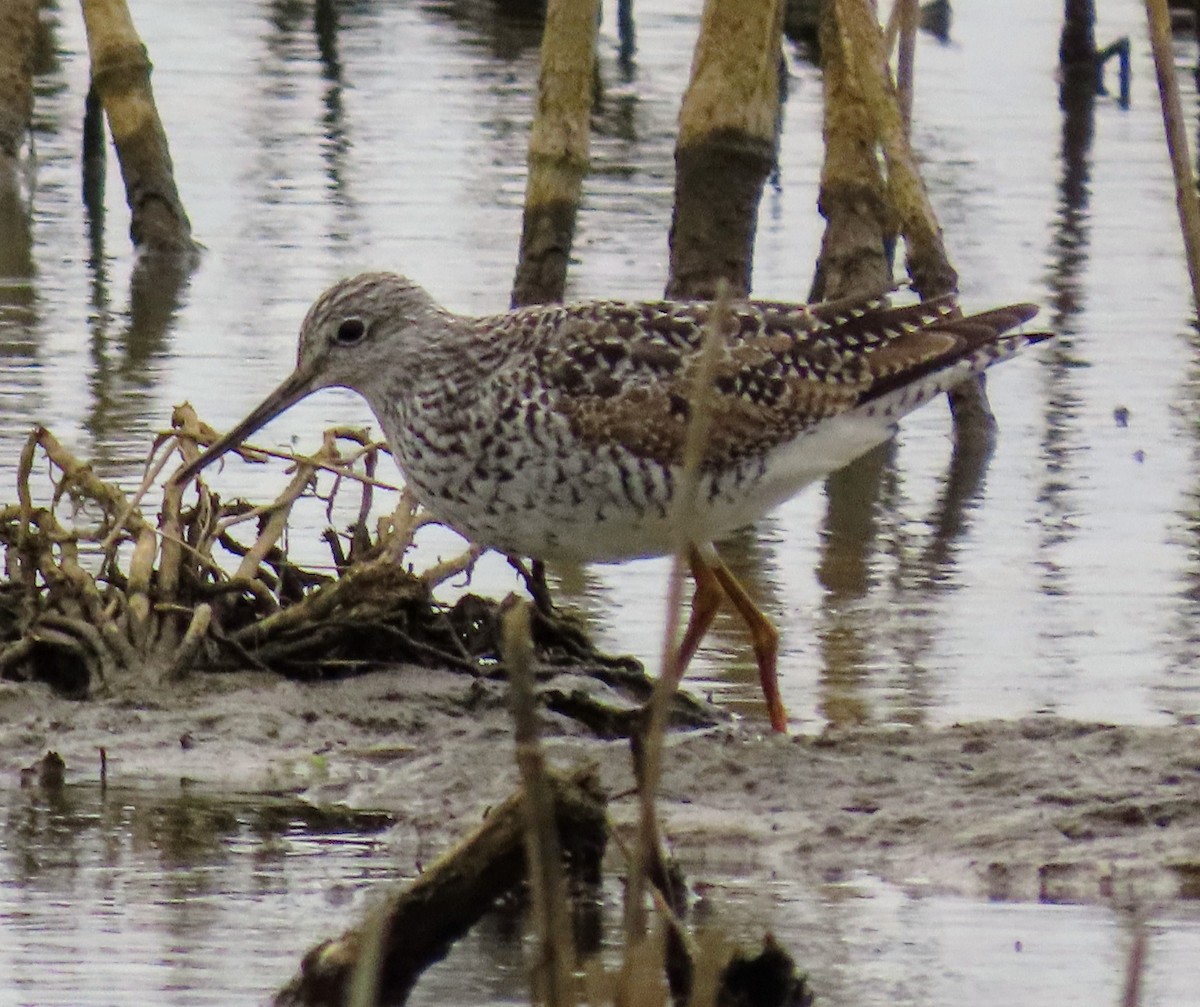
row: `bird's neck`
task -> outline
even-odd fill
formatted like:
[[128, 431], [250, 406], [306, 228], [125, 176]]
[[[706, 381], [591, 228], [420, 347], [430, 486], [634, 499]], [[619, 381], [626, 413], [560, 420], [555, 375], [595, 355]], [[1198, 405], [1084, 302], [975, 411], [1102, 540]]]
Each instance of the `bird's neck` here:
[[404, 359], [366, 370], [355, 389], [365, 398], [391, 439], [415, 422], [427, 423], [430, 416], [454, 416], [459, 408], [469, 404], [490, 375], [494, 375], [498, 362], [498, 345], [471, 319], [433, 307], [428, 318], [417, 325], [418, 333], [411, 336], [405, 347]]

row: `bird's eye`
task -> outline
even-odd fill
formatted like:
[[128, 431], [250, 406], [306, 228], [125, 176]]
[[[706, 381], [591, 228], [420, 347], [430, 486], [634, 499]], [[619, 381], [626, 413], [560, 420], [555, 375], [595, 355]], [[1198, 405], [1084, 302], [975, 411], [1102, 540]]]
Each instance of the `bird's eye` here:
[[366, 325], [360, 317], [350, 317], [343, 320], [338, 327], [335, 334], [335, 341], [341, 345], [352, 345], [360, 341], [366, 333]]

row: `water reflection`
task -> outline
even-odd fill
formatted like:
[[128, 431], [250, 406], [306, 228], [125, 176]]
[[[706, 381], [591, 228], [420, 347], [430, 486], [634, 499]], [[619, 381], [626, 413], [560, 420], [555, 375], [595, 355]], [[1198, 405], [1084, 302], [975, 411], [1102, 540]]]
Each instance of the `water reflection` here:
[[31, 309], [33, 301], [33, 286], [30, 282], [35, 272], [32, 254], [32, 230], [19, 169], [11, 177], [0, 179], [0, 324], [26, 327], [34, 321]]
[[176, 315], [187, 306], [185, 297], [193, 265], [155, 256], [141, 261], [130, 277], [129, 313], [126, 319], [105, 311], [106, 299], [96, 304], [91, 321], [91, 342], [94, 367], [91, 384], [92, 407], [84, 421], [93, 439], [89, 450], [97, 472], [103, 477], [123, 476], [145, 462], [147, 444], [156, 428], [155, 413], [160, 372], [172, 354], [171, 345]]
[[[338, 51], [339, 9], [334, 0], [317, 0], [314, 10], [314, 29], [324, 77], [327, 83], [322, 102], [324, 109], [322, 121], [325, 137], [323, 152], [326, 162], [330, 198], [339, 206], [347, 202], [343, 194], [346, 160], [353, 143], [345, 119], [343, 70]], [[344, 242], [350, 239], [350, 230], [347, 226], [336, 238]]]
[[[0, 971], [0, 1005], [96, 1007], [116, 1002], [202, 1004], [262, 1003], [292, 974], [304, 949], [348, 924], [407, 865], [394, 863], [379, 835], [387, 816], [325, 813], [282, 799], [71, 785], [55, 791], [8, 788], [0, 794]], [[861, 877], [838, 878], [810, 890], [783, 880], [764, 886], [745, 877], [761, 877], [762, 867], [719, 857], [692, 870], [708, 897], [694, 920], [752, 946], [768, 924], [783, 945], [797, 950], [823, 1003], [864, 1007], [970, 1002], [982, 1006], [1112, 1002], [1120, 986], [1127, 918], [1111, 907], [977, 901], [939, 896], [918, 882], [902, 889]], [[410, 1003], [478, 1005], [526, 1002], [526, 921], [522, 900], [505, 900], [419, 982]], [[1148, 1003], [1187, 1004], [1200, 947], [1200, 919], [1183, 904], [1149, 916]], [[585, 912], [587, 933], [609, 968], [618, 960], [621, 885], [611, 880]]]
[[281, 799], [228, 797], [197, 793], [68, 786], [57, 790], [5, 790], [0, 808], [0, 856], [6, 881], [0, 887], [0, 963], [6, 977], [0, 1003], [101, 1004], [115, 1001], [212, 1003], [259, 1002], [294, 969], [298, 954], [342, 919], [349, 921], [369, 884], [389, 878], [393, 870], [379, 852], [377, 836], [390, 820], [381, 814], [331, 814]]
[[864, 601], [877, 578], [872, 556], [878, 547], [880, 521], [885, 515], [880, 503], [885, 481], [895, 479], [896, 443], [888, 441], [826, 480], [828, 505], [821, 531], [822, 552], [816, 573], [823, 590], [819, 635], [823, 672], [820, 712], [831, 724], [846, 726], [868, 722], [873, 718], [863, 688], [867, 683], [870, 652], [874, 649], [873, 620], [864, 617]]
[[1042, 631], [1042, 654], [1056, 656], [1056, 674], [1065, 678], [1082, 670], [1071, 651], [1058, 656], [1058, 641], [1087, 632], [1073, 597], [1072, 565], [1064, 560], [1079, 532], [1078, 516], [1083, 505], [1077, 490], [1088, 445], [1081, 431], [1084, 404], [1076, 382], [1077, 369], [1090, 366], [1086, 358], [1086, 331], [1080, 326], [1087, 309], [1085, 281], [1090, 260], [1090, 180], [1098, 79], [1093, 69], [1065, 73], [1058, 93], [1062, 115], [1057, 217], [1052, 227], [1048, 284], [1051, 294], [1051, 325], [1059, 335], [1043, 358], [1042, 385], [1044, 420], [1040, 451], [1044, 472], [1038, 491], [1040, 539], [1036, 559], [1040, 587], [1049, 617]]

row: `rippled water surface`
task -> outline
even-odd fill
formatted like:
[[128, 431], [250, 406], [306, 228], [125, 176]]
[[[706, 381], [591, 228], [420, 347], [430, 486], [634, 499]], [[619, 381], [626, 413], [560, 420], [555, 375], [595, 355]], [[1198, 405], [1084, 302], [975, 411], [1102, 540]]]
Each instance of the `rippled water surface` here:
[[295, 971], [299, 951], [331, 934], [331, 923], [361, 910], [371, 884], [395, 880], [395, 868], [376, 848], [387, 819], [379, 815], [327, 817], [297, 804], [271, 798], [123, 789], [100, 790], [93, 785], [47, 794], [37, 789], [6, 791], [0, 814], [0, 1002], [6, 1005], [203, 1004], [257, 1003]]
[[[387, 850], [382, 816], [328, 818], [280, 799], [175, 791], [78, 786], [48, 795], [36, 789], [8, 791], [0, 812], [0, 1006], [107, 1007], [112, 1004], [223, 1005], [262, 1003], [295, 972], [301, 952], [361, 916], [374, 894], [401, 877]], [[1129, 938], [1123, 918], [1106, 907], [985, 903], [881, 885], [865, 878], [802, 893], [784, 882], [766, 892], [715, 877], [710, 893], [723, 932], [752, 946], [766, 927], [803, 959], [823, 1003], [861, 1007], [971, 1003], [983, 1007], [1062, 1007], [1117, 1003]], [[527, 1004], [522, 914], [511, 906], [497, 908], [422, 979], [409, 1002], [417, 1006]], [[1194, 1003], [1194, 966], [1200, 941], [1200, 918], [1173, 910], [1148, 920], [1147, 1004], [1182, 1006]], [[614, 881], [602, 896], [592, 924], [598, 950], [612, 949], [620, 933], [620, 886]]]
[[[938, 723], [1039, 712], [1134, 722], [1192, 719], [1200, 713], [1200, 472], [1197, 339], [1141, 6], [1132, 0], [1103, 4], [1099, 40], [1132, 36], [1133, 101], [1123, 109], [1112, 95], [1064, 113], [1055, 76], [1060, 4], [961, 4], [949, 43], [920, 38], [914, 138], [968, 308], [1033, 299], [1060, 338], [996, 370], [989, 386], [1002, 434], [986, 468], [952, 456], [947, 409], [939, 402], [908, 419], [896, 442], [781, 509], [729, 543], [725, 555], [783, 629], [783, 693], [798, 729], [817, 730], [829, 721]], [[77, 10], [55, 13], [56, 61], [39, 79], [31, 232], [5, 236], [0, 274], [0, 498], [11, 501], [17, 453], [32, 423], [43, 422], [71, 449], [132, 489], [151, 439], [185, 398], [218, 429], [237, 421], [292, 365], [296, 329], [311, 299], [332, 280], [367, 267], [405, 271], [455, 311], [491, 312], [507, 305], [519, 235], [526, 141], [537, 69], [537, 27], [499, 21], [485, 2], [341, 3], [336, 37], [317, 34], [308, 3], [138, 4], [133, 11], [155, 64], [154, 83], [188, 213], [206, 254], [178, 291], [132, 287], [127, 215], [113, 157], [105, 214], [89, 218], [79, 201], [81, 117], [88, 70]], [[570, 277], [571, 296], [657, 297], [665, 284], [676, 112], [691, 58], [698, 4], [649, 0], [635, 4], [638, 48], [630, 68], [619, 65], [612, 9], [604, 13], [601, 74], [604, 86]], [[778, 182], [763, 197], [755, 259], [755, 294], [802, 300], [819, 246], [820, 79], [792, 47]], [[658, 652], [666, 565], [653, 561], [556, 573], [564, 595], [586, 611], [604, 646], [652, 661]], [[903, 898], [897, 912], [940, 932], [907, 960], [939, 995], [928, 1000], [914, 978], [890, 1002], [1096, 1003], [1091, 993], [1040, 1000], [1032, 994], [987, 1001], [955, 971], [954, 935], [974, 927], [1008, 949], [1022, 910]], [[761, 717], [750, 650], [741, 628], [724, 618], [694, 667], [696, 678], [750, 717]], [[265, 430], [264, 443], [314, 445], [326, 425], [374, 422], [352, 393], [322, 392]], [[1119, 928], [1107, 912], [1064, 909], [1072, 933], [1113, 970], [1122, 952]], [[104, 864], [81, 854], [72, 885], [93, 892], [89, 931], [104, 930]], [[221, 487], [263, 499], [284, 475], [228, 466]], [[1188, 112], [1195, 120], [1194, 44], [1181, 37], [1176, 54]], [[500, 560], [482, 562], [474, 588], [506, 592], [510, 576]], [[46, 913], [67, 896], [25, 885], [14, 892]], [[164, 949], [146, 983], [168, 991], [175, 959]], [[310, 544], [293, 535], [296, 553], [322, 559], [315, 509]], [[187, 924], [163, 909], [156, 941]], [[1166, 946], [1197, 939], [1185, 926], [1160, 938]], [[218, 899], [194, 912], [233, 915]], [[47, 956], [73, 956], [69, 943], [50, 944]], [[64, 918], [90, 913], [63, 900]]]

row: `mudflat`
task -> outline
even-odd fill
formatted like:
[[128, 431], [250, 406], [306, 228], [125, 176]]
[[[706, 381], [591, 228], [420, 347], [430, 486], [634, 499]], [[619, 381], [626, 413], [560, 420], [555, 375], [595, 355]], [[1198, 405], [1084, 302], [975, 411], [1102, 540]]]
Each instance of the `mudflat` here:
[[[1127, 726], [1081, 723], [1047, 716], [929, 728], [859, 728], [780, 738], [730, 719], [706, 729], [672, 732], [666, 752], [660, 804], [665, 833], [687, 872], [820, 885], [865, 872], [891, 883], [928, 885], [937, 891], [1001, 899], [1153, 904], [1200, 897], [1200, 729], [1191, 724]], [[66, 759], [68, 784], [99, 779], [99, 748], [107, 752], [108, 780], [124, 784], [190, 782], [220, 789], [298, 793], [311, 801], [385, 810], [397, 817], [390, 846], [400, 859], [427, 860], [512, 791], [516, 779], [505, 683], [454, 672], [398, 666], [336, 683], [302, 684], [261, 673], [201, 675], [172, 688], [78, 702], [59, 698], [40, 685], [4, 683], [0, 688], [0, 769], [10, 778], [52, 749]], [[566, 767], [587, 759], [596, 762], [613, 798], [612, 815], [620, 828], [635, 820], [627, 742], [597, 739], [573, 720], [547, 713], [544, 737], [551, 763]]]

